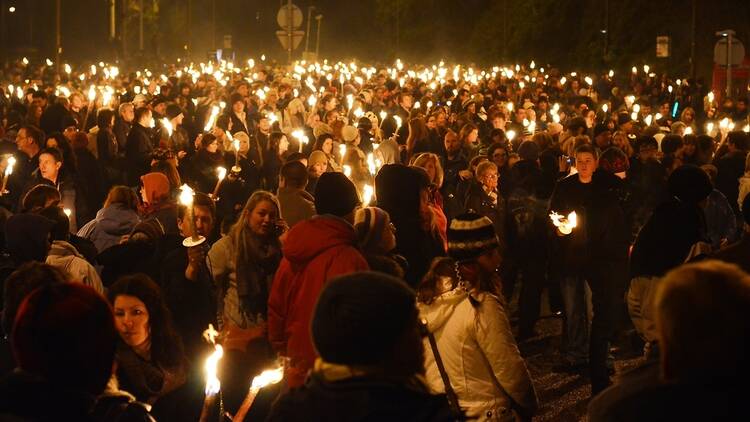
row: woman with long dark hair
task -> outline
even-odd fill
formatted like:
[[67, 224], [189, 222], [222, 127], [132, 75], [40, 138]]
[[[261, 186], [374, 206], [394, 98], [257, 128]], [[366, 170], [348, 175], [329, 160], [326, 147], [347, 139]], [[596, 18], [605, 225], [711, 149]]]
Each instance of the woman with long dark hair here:
[[109, 288], [109, 299], [114, 311], [115, 323], [120, 336], [116, 357], [117, 369], [116, 374], [121, 387], [132, 394], [140, 401], [153, 405], [167, 394], [176, 390], [186, 382], [187, 368], [181, 340], [172, 326], [171, 316], [162, 296], [158, 285], [143, 273], [122, 277]]

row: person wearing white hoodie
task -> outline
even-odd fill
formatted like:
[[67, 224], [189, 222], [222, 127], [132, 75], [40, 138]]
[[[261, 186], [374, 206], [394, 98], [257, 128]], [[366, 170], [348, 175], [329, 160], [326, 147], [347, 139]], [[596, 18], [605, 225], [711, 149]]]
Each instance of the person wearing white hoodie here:
[[[449, 258], [437, 258], [417, 290], [418, 304], [421, 318], [426, 321], [427, 328], [434, 336], [437, 350], [449, 382], [457, 397], [459, 406], [469, 420], [495, 421], [530, 420], [539, 403], [530, 375], [513, 337], [501, 292], [500, 281], [495, 270], [500, 264], [499, 242], [490, 219], [474, 214], [465, 214], [454, 218], [448, 230]], [[440, 393], [447, 390], [434, 350], [425, 338], [425, 365], [427, 382], [433, 392]]]

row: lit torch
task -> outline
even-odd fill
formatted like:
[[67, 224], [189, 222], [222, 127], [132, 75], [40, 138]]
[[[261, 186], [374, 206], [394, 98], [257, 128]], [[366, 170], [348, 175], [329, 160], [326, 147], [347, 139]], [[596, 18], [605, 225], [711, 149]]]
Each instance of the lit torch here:
[[248, 392], [238, 411], [232, 419], [233, 422], [240, 422], [244, 420], [247, 413], [253, 404], [260, 390], [270, 385], [278, 384], [283, 379], [284, 371], [284, 366], [281, 362], [276, 368], [265, 370], [259, 376], [254, 377]]
[[211, 112], [205, 126], [204, 125], [204, 130], [205, 132], [209, 132], [213, 127], [220, 110], [219, 106], [213, 105], [215, 106], [212, 106]]
[[575, 227], [577, 227], [577, 215], [575, 211], [570, 212], [567, 217], [561, 215], [554, 211], [552, 211], [549, 216], [553, 223], [560, 233], [566, 235], [570, 234]]
[[219, 166], [221, 167], [217, 167], [217, 182], [213, 191], [213, 198], [217, 198], [218, 193], [220, 186], [222, 182], [226, 176], [227, 170], [226, 168]]
[[188, 209], [184, 217], [188, 220], [189, 227], [191, 231], [191, 236], [187, 237], [183, 240], [183, 246], [188, 247], [194, 247], [202, 244], [205, 240], [205, 238], [197, 233], [195, 225], [193, 208], [194, 196], [194, 192], [192, 188], [186, 184], [183, 184], [180, 188], [181, 192], [179, 198], [180, 203]]
[[8, 157], [6, 166], [3, 177], [2, 186], [0, 190], [0, 195], [3, 195], [9, 192], [6, 189], [8, 179], [13, 172], [14, 167], [16, 163], [16, 159], [12, 155]]
[[199, 421], [203, 422], [207, 421], [211, 410], [216, 402], [216, 398], [221, 389], [221, 383], [217, 376], [218, 365], [224, 354], [223, 347], [218, 344], [214, 344], [216, 334], [211, 324], [208, 329], [204, 333], [204, 337], [207, 337], [214, 346], [214, 352], [205, 360], [204, 368], [206, 375], [206, 381], [205, 396], [202, 410]]

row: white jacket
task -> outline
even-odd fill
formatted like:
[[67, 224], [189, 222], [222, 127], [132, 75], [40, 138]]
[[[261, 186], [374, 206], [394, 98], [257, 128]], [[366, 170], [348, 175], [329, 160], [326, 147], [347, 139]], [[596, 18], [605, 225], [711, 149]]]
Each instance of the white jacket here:
[[[458, 397], [460, 405], [468, 417], [480, 420], [512, 420], [511, 399], [524, 408], [530, 410], [536, 409], [538, 402], [529, 372], [515, 342], [507, 316], [500, 301], [495, 296], [485, 293], [470, 294], [460, 287], [442, 294], [430, 305], [418, 304], [421, 317], [427, 320], [428, 329], [434, 334], [439, 352], [452, 386]], [[426, 377], [429, 387], [436, 393], [444, 392], [445, 388], [428, 341], [425, 338]]]
[[738, 179], [739, 185], [738, 205], [742, 210], [742, 204], [745, 198], [750, 192], [750, 175], [746, 174]]
[[80, 282], [88, 286], [93, 288], [103, 296], [104, 290], [100, 277], [92, 265], [86, 261], [73, 245], [65, 241], [55, 240], [52, 245], [47, 257], [46, 263], [55, 267], [70, 275], [73, 281]]

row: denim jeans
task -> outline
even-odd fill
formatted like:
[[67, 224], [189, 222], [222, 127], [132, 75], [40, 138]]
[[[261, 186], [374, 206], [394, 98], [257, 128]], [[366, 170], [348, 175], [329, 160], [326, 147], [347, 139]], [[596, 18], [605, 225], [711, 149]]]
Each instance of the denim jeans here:
[[586, 297], [586, 286], [585, 279], [581, 277], [566, 276], [561, 279], [561, 291], [565, 321], [564, 319], [562, 350], [563, 359], [568, 363], [574, 365], [584, 364], [588, 361], [589, 338], [589, 322]]
[[[564, 343], [563, 356], [568, 362], [576, 364], [584, 363], [588, 354], [589, 367], [593, 393], [600, 391], [609, 384], [609, 376], [606, 362], [608, 354], [609, 344], [614, 335], [617, 310], [617, 289], [612, 277], [585, 278], [581, 277], [565, 277], [560, 284], [563, 298], [566, 321], [564, 331]], [[591, 321], [591, 329], [589, 337], [589, 321], [585, 297], [586, 284], [590, 288], [593, 317]]]

